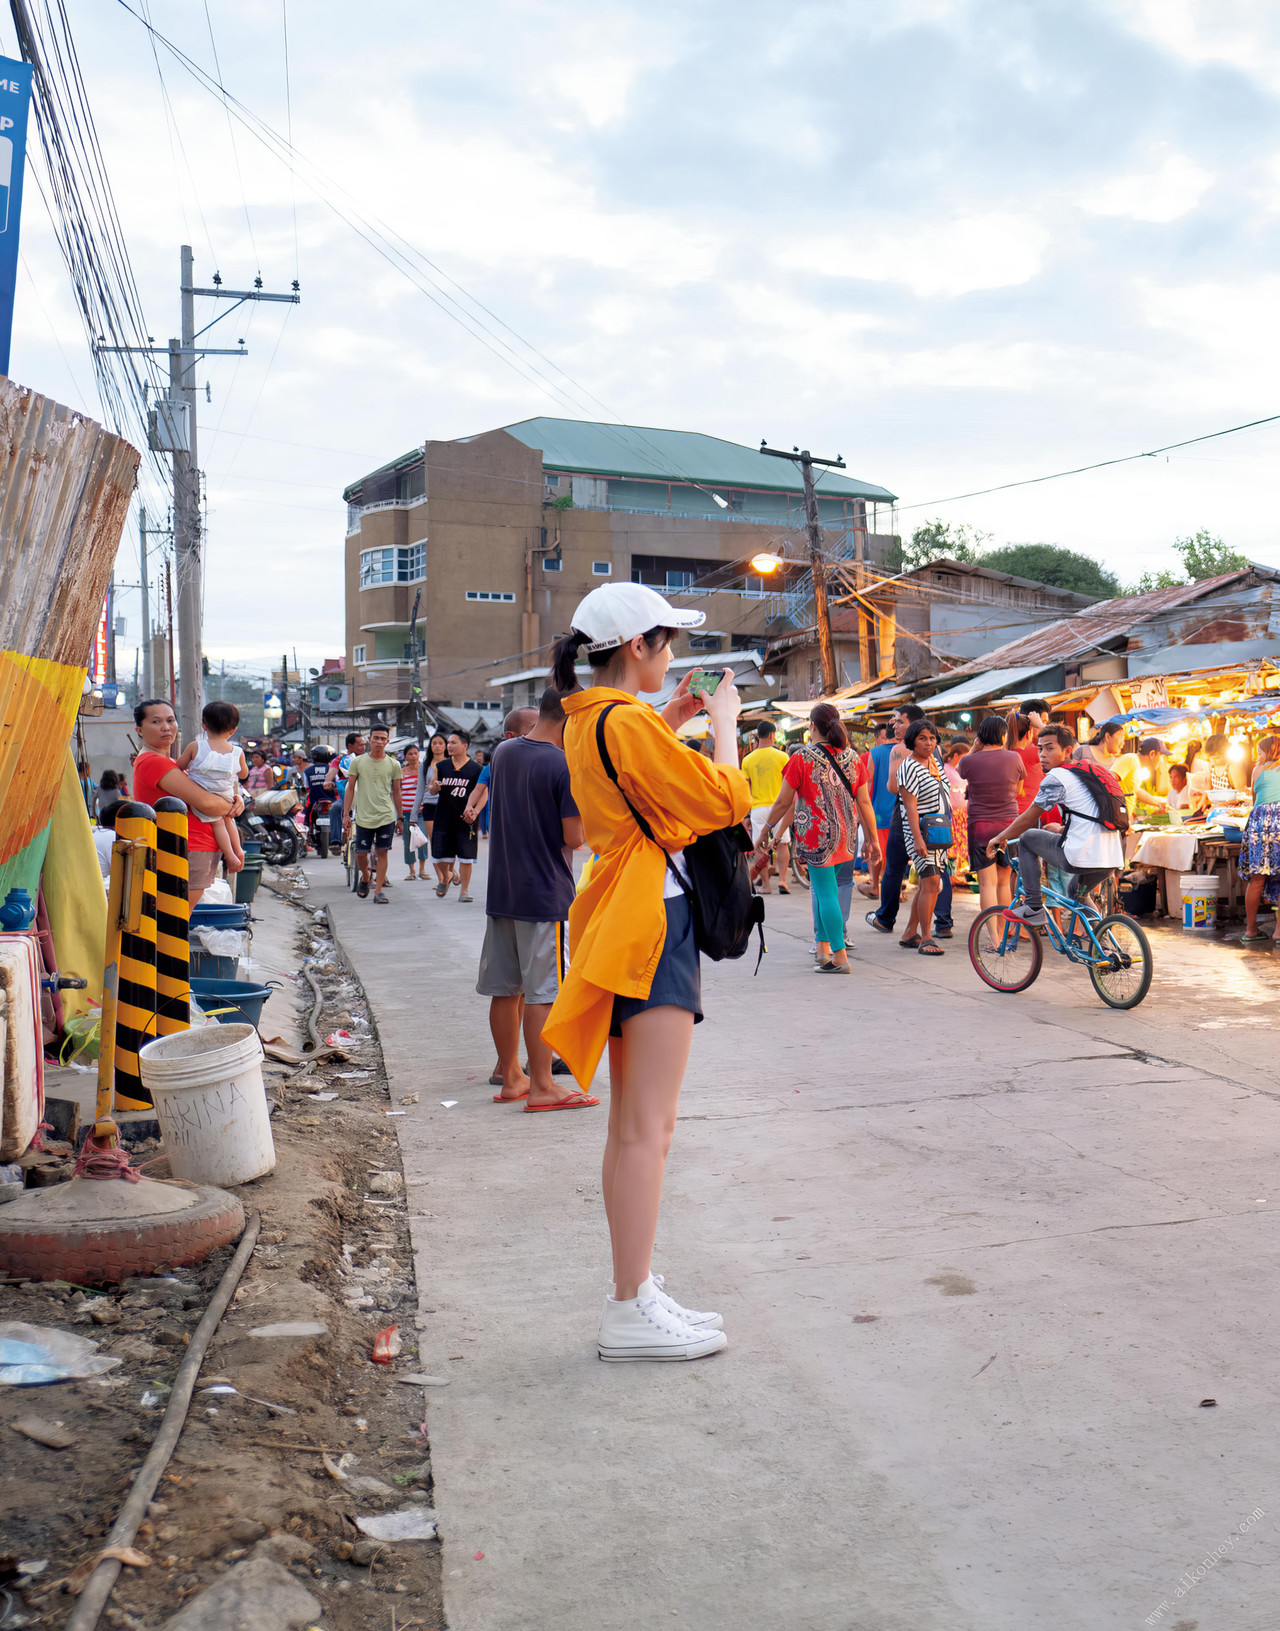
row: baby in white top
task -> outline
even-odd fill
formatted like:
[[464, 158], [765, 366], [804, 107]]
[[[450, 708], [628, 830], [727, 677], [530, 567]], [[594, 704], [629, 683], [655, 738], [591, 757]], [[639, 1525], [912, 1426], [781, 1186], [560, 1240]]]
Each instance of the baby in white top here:
[[[202, 712], [202, 731], [198, 741], [188, 745], [177, 762], [180, 769], [205, 790], [232, 801], [240, 791], [240, 782], [248, 773], [242, 749], [230, 740], [240, 723], [239, 709], [231, 702], [217, 701], [206, 705]], [[239, 871], [244, 865], [244, 855], [235, 821], [229, 817], [207, 818], [192, 809], [188, 818], [202, 821], [209, 825], [229, 872]]]

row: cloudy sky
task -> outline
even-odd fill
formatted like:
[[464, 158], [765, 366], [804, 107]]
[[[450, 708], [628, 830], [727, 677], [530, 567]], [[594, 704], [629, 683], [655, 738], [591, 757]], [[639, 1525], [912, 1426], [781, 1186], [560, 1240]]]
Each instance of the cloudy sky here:
[[[143, 27], [113, 0], [70, 0], [69, 12], [151, 334], [163, 342], [178, 324], [178, 244], [194, 245], [197, 281], [302, 283], [302, 306], [237, 312], [220, 327], [251, 355], [202, 363], [201, 450], [209, 497], [206, 651], [250, 673], [286, 646], [308, 664], [342, 651], [343, 484], [424, 438], [463, 435], [543, 412], [696, 429], [744, 442], [805, 443], [901, 495], [903, 530], [935, 515], [972, 523], [1003, 541], [1053, 541], [1097, 555], [1125, 579], [1172, 562], [1172, 539], [1205, 526], [1255, 558], [1280, 566], [1280, 424], [1094, 474], [947, 505], [949, 495], [1123, 455], [1279, 412], [1280, 8], [1252, 0], [837, 0], [732, 0], [472, 0], [468, 5], [290, 0], [288, 100], [281, 0], [207, 0], [150, 1], [154, 25], [221, 80], [260, 118], [293, 138], [325, 196], [272, 157], [159, 47], [159, 67]], [[28, 187], [12, 366], [15, 379], [97, 412], [88, 353], [38, 192]], [[416, 285], [338, 217], [333, 201], [382, 223], [419, 252]], [[437, 287], [495, 330], [517, 355], [468, 334]], [[127, 538], [119, 572], [136, 581], [136, 545]], [[16, 55], [6, 18], [0, 48]]]

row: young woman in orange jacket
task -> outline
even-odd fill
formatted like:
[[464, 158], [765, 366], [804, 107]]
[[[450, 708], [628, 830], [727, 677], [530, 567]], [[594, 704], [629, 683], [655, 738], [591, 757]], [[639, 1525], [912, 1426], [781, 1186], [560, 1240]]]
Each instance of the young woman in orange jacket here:
[[[610, 1360], [683, 1360], [701, 1357], [726, 1346], [720, 1315], [683, 1308], [667, 1295], [651, 1267], [664, 1171], [695, 1022], [701, 1019], [699, 968], [688, 899], [677, 873], [688, 881], [682, 850], [697, 837], [743, 820], [751, 805], [749, 786], [737, 766], [736, 723], [741, 704], [728, 669], [706, 701], [690, 693], [686, 675], [660, 714], [638, 696], [662, 690], [676, 630], [700, 625], [706, 614], [672, 607], [653, 588], [618, 583], [592, 591], [574, 613], [573, 632], [556, 646], [553, 677], [567, 712], [564, 747], [589, 849], [600, 857], [570, 913], [570, 967], [542, 1034], [586, 1090], [608, 1043], [611, 1105], [601, 1180], [613, 1251], [614, 1289], [605, 1300], [598, 1341], [599, 1357]], [[688, 747], [675, 732], [705, 707], [715, 730], [714, 762]], [[596, 727], [605, 708], [604, 741], [618, 781], [610, 779], [600, 753]], [[593, 672], [589, 690], [579, 690], [574, 665], [583, 652]], [[644, 836], [629, 805], [647, 820], [655, 841]]]

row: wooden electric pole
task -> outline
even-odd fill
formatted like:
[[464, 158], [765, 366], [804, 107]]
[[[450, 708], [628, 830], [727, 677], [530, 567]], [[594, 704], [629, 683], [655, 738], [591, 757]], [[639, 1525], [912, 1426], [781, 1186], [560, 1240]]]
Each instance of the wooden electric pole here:
[[823, 695], [829, 695], [837, 689], [838, 681], [829, 616], [826, 581], [826, 565], [822, 554], [821, 537], [813, 472], [814, 464], [837, 469], [845, 469], [842, 457], [831, 459], [815, 458], [809, 451], [795, 448], [789, 453], [771, 448], [762, 440], [759, 451], [764, 455], [787, 459], [800, 467], [804, 486], [806, 523], [822, 674]]

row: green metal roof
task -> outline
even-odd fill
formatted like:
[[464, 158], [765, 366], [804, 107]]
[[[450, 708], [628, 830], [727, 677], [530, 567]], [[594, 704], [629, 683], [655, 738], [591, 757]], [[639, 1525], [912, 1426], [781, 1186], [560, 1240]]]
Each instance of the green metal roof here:
[[[758, 450], [702, 433], [542, 417], [500, 427], [528, 447], [542, 450], [544, 467], [582, 474], [622, 478], [691, 481], [718, 488], [750, 488], [791, 493], [804, 492], [799, 469], [781, 460], [761, 456]], [[825, 469], [817, 480], [818, 493], [831, 497], [862, 498], [890, 503], [896, 496], [885, 488]]]
[[366, 482], [379, 475], [399, 471], [403, 468], [410, 467], [424, 458], [424, 449], [421, 444], [416, 447], [361, 477], [344, 489], [343, 495], [344, 501], [351, 501], [351, 495]]

